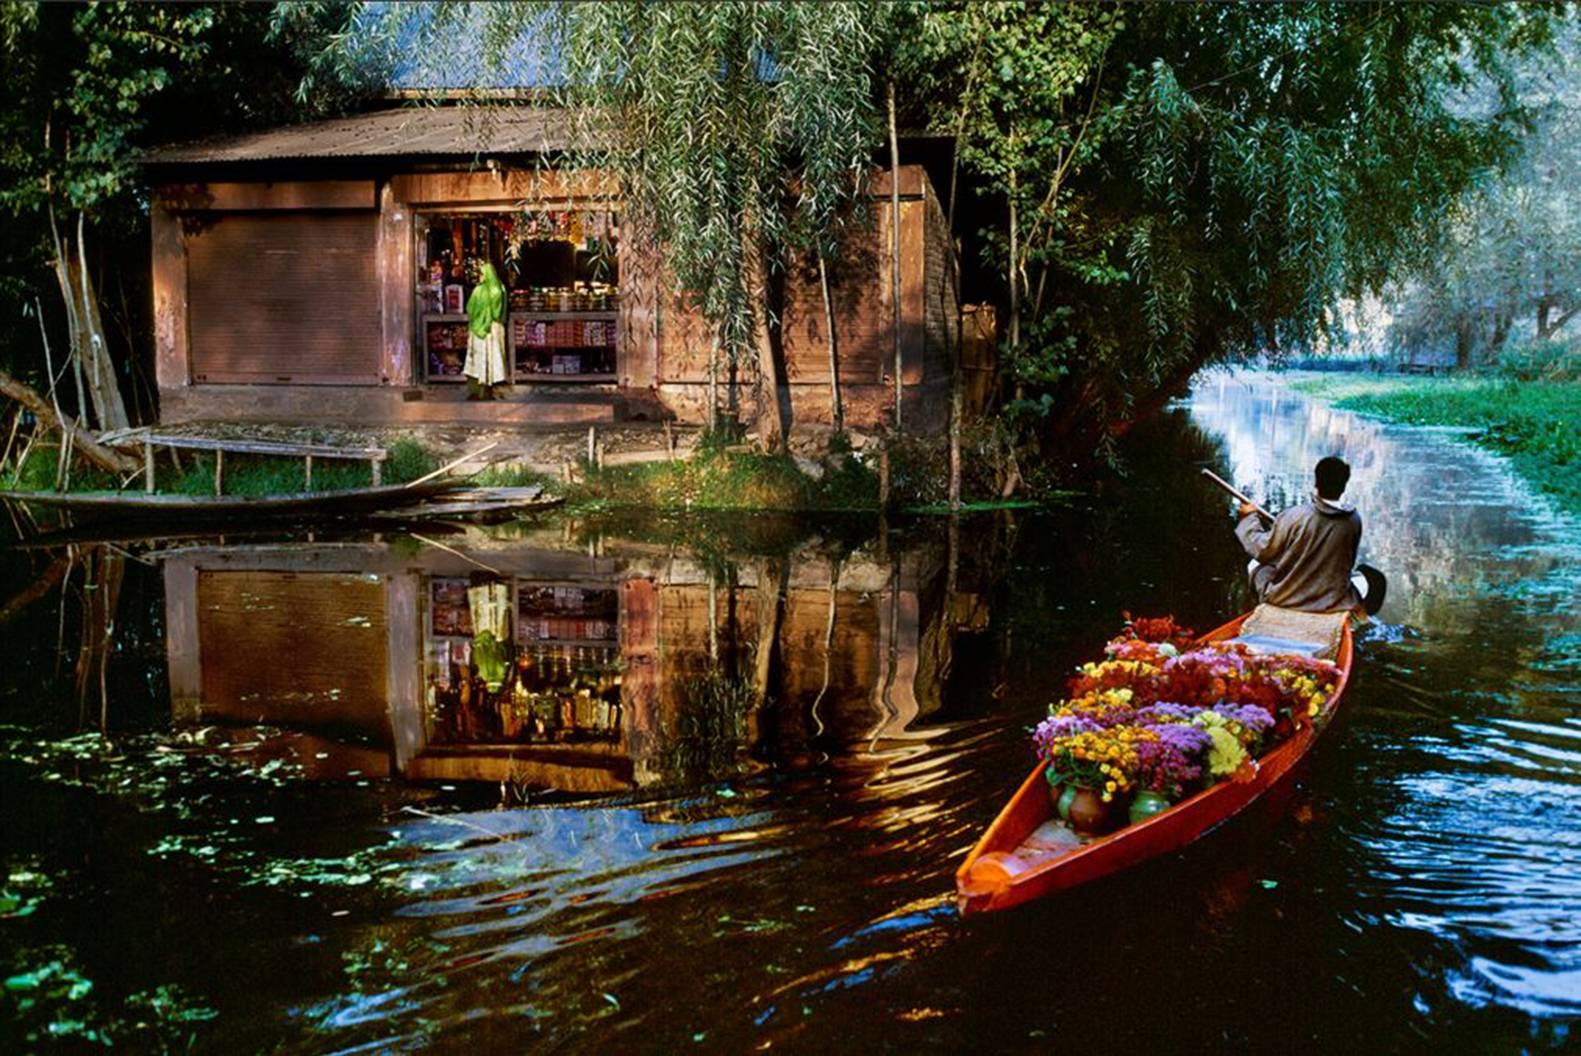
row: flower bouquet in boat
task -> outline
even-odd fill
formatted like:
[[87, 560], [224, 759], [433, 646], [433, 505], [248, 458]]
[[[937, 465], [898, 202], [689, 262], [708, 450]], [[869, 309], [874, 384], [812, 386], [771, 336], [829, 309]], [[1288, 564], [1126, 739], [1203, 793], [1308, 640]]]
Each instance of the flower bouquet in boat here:
[[957, 878], [964, 910], [997, 908], [1096, 877], [1184, 844], [1238, 810], [1286, 774], [1333, 713], [1347, 678], [1351, 655], [1349, 629], [1340, 613], [1332, 623], [1334, 660], [1258, 647], [1255, 635], [1239, 636], [1245, 616], [1199, 639], [1171, 617], [1131, 618], [1122, 632], [1106, 644], [1103, 658], [1079, 667], [1061, 698], [1031, 734], [1038, 766], [962, 866]]

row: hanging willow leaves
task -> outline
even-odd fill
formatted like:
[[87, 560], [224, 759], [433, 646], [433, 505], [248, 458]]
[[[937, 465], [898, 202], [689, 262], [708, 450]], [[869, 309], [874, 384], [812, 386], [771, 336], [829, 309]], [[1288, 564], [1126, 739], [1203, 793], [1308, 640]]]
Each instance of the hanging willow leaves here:
[[536, 86], [535, 102], [564, 108], [576, 125], [565, 164], [618, 175], [628, 221], [659, 240], [673, 284], [693, 296], [732, 366], [758, 363], [759, 327], [771, 323], [765, 286], [794, 250], [834, 251], [847, 227], [871, 160], [877, 125], [869, 65], [875, 42], [871, 5], [827, 2], [614, 3], [531, 3], [408, 5], [382, 9], [361, 28], [363, 54], [382, 50], [392, 66], [416, 48], [428, 70], [462, 70], [475, 99], [492, 99], [486, 88]]

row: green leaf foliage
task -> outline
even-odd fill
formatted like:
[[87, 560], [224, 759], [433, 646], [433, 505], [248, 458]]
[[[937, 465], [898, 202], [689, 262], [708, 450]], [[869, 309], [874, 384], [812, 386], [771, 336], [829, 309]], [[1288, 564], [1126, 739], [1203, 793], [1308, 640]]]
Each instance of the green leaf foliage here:
[[[973, 207], [987, 281], [977, 293], [1000, 305], [1007, 404], [1065, 442], [1123, 430], [1206, 363], [1305, 346], [1324, 330], [1336, 297], [1376, 289], [1422, 260], [1457, 196], [1481, 175], [1509, 159], [1529, 116], [1512, 78], [1515, 58], [1552, 39], [1553, 9], [1511, 4], [1249, 4], [1065, 5], [964, 3], [913, 6], [906, 14], [919, 28], [893, 58], [929, 128], [960, 138], [959, 164], [983, 195]], [[1475, 84], [1498, 104], [1472, 111], [1459, 96]]]
[[659, 4], [613, 0], [601, 3], [415, 4], [384, 11], [363, 54], [389, 62], [397, 58], [394, 42], [438, 55], [466, 53], [481, 64], [478, 82], [496, 82], [529, 45], [554, 57], [547, 87], [533, 100], [574, 114], [577, 146], [555, 163], [614, 174], [621, 180], [626, 222], [661, 242], [674, 285], [692, 294], [732, 361], [750, 362], [758, 326], [773, 319], [766, 283], [793, 250], [835, 246], [848, 228], [877, 142], [875, 94], [870, 71], [878, 11], [868, 4], [849, 2], [740, 2]]

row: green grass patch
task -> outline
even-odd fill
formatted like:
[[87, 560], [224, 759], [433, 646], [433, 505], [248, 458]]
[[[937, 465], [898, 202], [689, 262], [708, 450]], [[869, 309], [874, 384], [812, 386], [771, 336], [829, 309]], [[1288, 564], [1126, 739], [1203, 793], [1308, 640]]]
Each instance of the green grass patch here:
[[1350, 377], [1304, 379], [1291, 383], [1296, 390], [1334, 403], [1338, 407], [1409, 424], [1464, 427], [1476, 430], [1470, 439], [1482, 446], [1508, 455], [1515, 470], [1571, 513], [1581, 513], [1581, 382], [1546, 380], [1525, 381], [1482, 378]]
[[[367, 487], [372, 485], [371, 466], [365, 461], [315, 458], [311, 489], [307, 487], [305, 461], [299, 457], [258, 456], [229, 453], [224, 457], [223, 488], [224, 495], [247, 497]], [[182, 451], [179, 471], [166, 450], [156, 451], [156, 490], [161, 493], [196, 496], [215, 495], [216, 458], [211, 452]], [[42, 441], [34, 445], [21, 467], [11, 466], [0, 479], [0, 487], [10, 490], [54, 490], [59, 452], [58, 443]], [[425, 475], [442, 464], [436, 456], [413, 438], [402, 438], [389, 445], [380, 483], [398, 485]], [[79, 463], [74, 464], [69, 489], [74, 492], [115, 491], [121, 482], [118, 478]], [[144, 478], [139, 471], [126, 485], [129, 490], [142, 491]]]
[[561, 482], [553, 477], [521, 464], [490, 465], [467, 480], [470, 484], [481, 487], [525, 487], [535, 485], [540, 486], [546, 493], [557, 494], [562, 490]]
[[875, 472], [853, 458], [846, 458], [819, 480], [801, 471], [790, 456], [730, 452], [705, 448], [689, 460], [654, 462], [591, 471], [586, 482], [573, 489], [569, 497], [574, 503], [664, 509], [841, 511], [876, 509], [879, 484]]
[[[1043, 493], [1038, 500], [1025, 499], [983, 500], [961, 503], [959, 510], [963, 513], [992, 512], [997, 510], [1039, 508], [1056, 499], [1076, 496], [1077, 492], [1059, 491]], [[952, 511], [947, 503], [929, 503], [904, 507], [906, 513], [931, 515], [948, 514]]]
[[[60, 446], [58, 440], [42, 438], [27, 449], [27, 457], [17, 464], [21, 451], [14, 452], [12, 461], [0, 470], [0, 489], [23, 491], [51, 491], [55, 489], [60, 467]], [[119, 482], [114, 476], [74, 458], [69, 481], [71, 491], [114, 490]]]

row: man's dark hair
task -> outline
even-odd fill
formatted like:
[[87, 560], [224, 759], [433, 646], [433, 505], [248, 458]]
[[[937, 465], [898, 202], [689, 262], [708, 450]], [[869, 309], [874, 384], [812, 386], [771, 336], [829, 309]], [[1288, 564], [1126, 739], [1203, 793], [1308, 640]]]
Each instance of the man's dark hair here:
[[1335, 456], [1321, 458], [1316, 464], [1315, 473], [1316, 488], [1320, 497], [1333, 501], [1339, 499], [1347, 486], [1351, 471], [1347, 463]]

